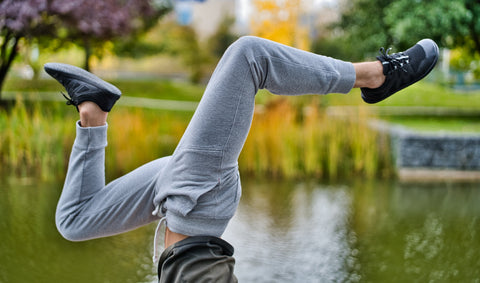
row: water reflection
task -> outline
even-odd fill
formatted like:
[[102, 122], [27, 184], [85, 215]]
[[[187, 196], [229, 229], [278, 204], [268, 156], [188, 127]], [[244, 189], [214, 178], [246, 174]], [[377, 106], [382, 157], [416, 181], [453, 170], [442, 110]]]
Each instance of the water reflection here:
[[91, 283], [100, 282], [152, 282], [153, 271], [150, 256], [152, 227], [147, 227], [124, 235], [85, 242], [72, 243], [65, 240], [58, 234], [54, 222], [54, 213], [61, 187], [59, 183], [40, 184], [33, 180], [22, 182], [16, 180], [0, 182], [0, 282], [87, 282]]
[[[477, 282], [480, 277], [480, 184], [402, 184], [374, 181], [369, 182], [361, 181], [342, 184], [327, 184], [291, 182], [253, 181], [246, 178], [243, 182], [244, 190], [239, 210], [226, 231], [225, 238], [235, 246], [236, 272], [240, 282], [470, 282]], [[155, 282], [156, 268], [151, 262], [151, 246], [155, 224], [119, 236], [78, 243], [69, 242], [61, 238], [54, 225], [54, 211], [61, 187], [59, 183], [42, 184], [30, 179], [26, 182], [0, 181], [0, 282]]]
[[361, 274], [371, 282], [395, 282], [477, 282], [480, 278], [480, 228], [479, 224], [480, 210], [478, 203], [480, 199], [480, 184], [378, 184], [375, 189], [362, 189], [360, 185], [354, 189], [355, 201], [355, 220], [352, 227], [358, 238], [359, 261], [362, 263]]
[[312, 184], [272, 183], [257, 184], [247, 183], [244, 186], [244, 193], [241, 205], [225, 234], [225, 238], [232, 243], [236, 250], [236, 273], [240, 282], [344, 282], [357, 276], [350, 268], [356, 264], [351, 255], [355, 253], [351, 248], [351, 237], [349, 233], [348, 222], [352, 200], [345, 186], [321, 186]]

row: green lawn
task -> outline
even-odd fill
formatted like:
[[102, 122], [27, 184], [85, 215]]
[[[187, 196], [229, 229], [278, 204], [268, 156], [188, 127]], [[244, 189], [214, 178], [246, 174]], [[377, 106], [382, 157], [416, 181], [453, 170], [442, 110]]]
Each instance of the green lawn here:
[[[351, 123], [357, 119], [363, 121], [375, 115], [374, 108], [362, 102], [359, 90], [354, 90], [348, 95], [335, 94], [322, 96], [302, 96], [289, 99], [289, 104], [276, 104], [271, 107], [265, 107], [252, 127], [253, 131], [258, 137], [252, 136], [251, 142], [265, 142], [258, 145], [246, 144], [243, 154], [245, 158], [244, 168], [250, 172], [281, 172], [277, 174], [294, 175], [305, 170], [313, 174], [325, 174], [329, 176], [340, 176], [337, 170], [372, 175], [376, 168], [383, 168], [385, 164], [389, 164], [388, 155], [371, 150], [377, 148], [374, 141], [366, 140], [364, 133], [370, 130], [366, 123]], [[23, 94], [31, 96], [46, 94], [59, 98], [60, 102], [43, 101], [31, 103], [25, 98], [25, 105], [20, 101], [16, 107], [6, 111], [0, 111], [0, 128], [7, 129], [0, 137], [0, 153], [10, 159], [4, 158], [11, 170], [19, 170], [21, 175], [37, 167], [46, 168], [43, 172], [51, 171], [51, 168], [63, 168], [63, 163], [50, 164], [49, 156], [62, 156], [72, 141], [74, 135], [71, 125], [77, 118], [77, 113], [69, 107], [65, 107], [63, 99], [59, 93], [62, 88], [55, 80], [41, 80], [37, 82], [15, 79], [9, 79], [4, 89], [12, 94]], [[480, 109], [480, 92], [464, 93], [457, 93], [445, 87], [426, 82], [422, 82], [399, 93], [374, 107], [384, 107], [388, 115], [378, 117], [416, 130], [425, 131], [439, 131], [469, 133], [480, 133], [480, 116], [471, 110]], [[110, 140], [115, 141], [110, 144], [117, 160], [111, 164], [126, 164], [121, 168], [117, 168], [115, 173], [122, 174], [151, 159], [152, 156], [161, 156], [171, 153], [191, 117], [193, 111], [160, 111], [156, 109], [124, 107], [120, 105], [109, 117], [111, 125], [122, 124], [122, 128], [116, 132], [110, 131]], [[204, 90], [205, 85], [193, 85], [189, 83], [159, 79], [158, 81], [148, 80], [125, 80], [113, 81], [123, 92], [125, 96], [188, 101], [199, 101]], [[300, 119], [281, 120], [286, 117], [293, 117], [300, 113], [315, 113], [305, 107], [317, 106], [321, 107], [336, 106], [355, 106], [343, 109], [349, 113], [352, 119], [338, 119], [325, 115], [322, 110], [315, 116], [318, 121], [312, 124]], [[430, 116], [421, 112], [424, 108], [416, 108], [416, 116], [392, 116], [389, 109], [398, 108], [409, 110], [410, 106], [435, 107], [454, 109], [455, 116]], [[325, 147], [314, 146], [314, 150], [310, 150], [310, 159], [320, 161], [306, 168], [296, 166], [303, 163], [297, 161], [305, 144], [321, 145]], [[289, 149], [268, 144], [271, 136], [278, 136], [283, 133], [285, 141], [294, 136]], [[258, 94], [257, 103], [263, 103], [276, 97], [263, 91]], [[140, 151], [132, 153], [126, 142], [139, 145]], [[152, 144], [162, 145], [154, 148], [154, 153], [141, 150]], [[252, 160], [269, 160], [268, 165], [258, 164]], [[314, 133], [305, 135], [305, 129], [311, 125]], [[343, 169], [332, 166], [335, 164], [344, 164]], [[275, 168], [270, 161], [274, 159], [278, 162]], [[365, 152], [371, 152], [370, 158], [365, 158]], [[336, 161], [347, 159], [351, 161], [341, 163]], [[359, 115], [355, 117], [355, 109], [360, 110]], [[468, 110], [466, 115], [457, 109]], [[51, 143], [51, 137], [59, 137]], [[257, 150], [259, 147], [270, 150]], [[26, 160], [31, 163], [22, 165]], [[280, 121], [281, 126], [274, 123]], [[261, 154], [272, 156], [267, 158]], [[282, 160], [290, 160], [288, 164]], [[356, 140], [361, 146], [355, 145]], [[16, 147], [8, 146], [15, 143]], [[145, 133], [151, 133], [147, 138]], [[312, 152], [317, 152], [317, 158]], [[346, 139], [351, 143], [345, 144]]]
[[424, 82], [421, 82], [403, 90], [378, 105], [385, 106], [427, 106], [446, 107], [478, 109], [480, 110], [480, 91], [464, 92], [459, 92], [455, 91], [450, 88], [441, 85]]
[[[198, 101], [203, 93], [205, 86], [201, 85], [195, 85], [183, 82], [175, 82], [162, 79], [157, 80], [126, 80], [112, 81], [112, 83], [122, 90], [123, 95], [138, 97], [142, 97], [162, 99], [166, 99], [188, 101]], [[54, 92], [64, 90], [55, 80], [50, 79], [34, 81], [17, 79], [10, 79], [5, 82], [4, 90], [11, 92]]]
[[416, 131], [425, 132], [434, 132], [469, 133], [480, 133], [480, 118], [474, 117], [444, 117], [446, 118], [438, 117], [393, 117], [388, 119], [389, 122], [403, 126]]
[[[379, 106], [433, 106], [437, 107], [472, 108], [480, 109], [480, 91], [474, 91], [465, 93], [457, 92], [447, 87], [438, 84], [427, 82], [421, 82], [403, 90], [382, 102], [377, 104]], [[198, 101], [205, 89], [205, 85], [195, 85], [188, 83], [160, 79], [158, 80], [118, 80], [111, 82], [122, 90], [123, 94], [128, 96], [164, 99], [185, 100]], [[62, 89], [57, 82], [52, 79], [34, 81], [17, 79], [8, 79], [5, 84], [4, 91], [18, 91], [22, 92], [37, 91], [59, 91]], [[344, 95], [327, 95], [321, 97], [321, 104], [326, 105], [363, 105], [359, 89], [354, 89], [350, 94]], [[258, 96], [260, 102], [274, 96], [272, 95], [264, 95], [262, 90]], [[309, 100], [309, 96], [303, 99]]]
[[[464, 92], [457, 92], [448, 87], [428, 82], [420, 82], [399, 92], [385, 100], [375, 105], [378, 106], [417, 106], [440, 107], [464, 108], [471, 109], [480, 109], [480, 91]], [[343, 95], [327, 96], [329, 106], [330, 105], [360, 105], [364, 104], [360, 97], [360, 90], [355, 89], [348, 95]]]
[[[374, 106], [379, 107], [385, 106], [392, 107], [404, 107], [408, 112], [408, 107], [438, 107], [452, 109], [456, 112], [469, 111], [469, 117], [458, 117], [454, 116], [446, 117], [439, 116], [387, 117], [391, 121], [416, 130], [427, 131], [480, 132], [480, 115], [475, 114], [478, 109], [480, 114], [480, 91], [469, 92], [465, 93], [457, 92], [445, 86], [428, 82], [420, 82], [396, 94], [382, 102]], [[185, 82], [172, 81], [163, 79], [158, 80], [119, 80], [111, 82], [119, 87], [126, 96], [187, 101], [199, 101], [206, 85], [196, 85]], [[359, 89], [355, 89], [347, 95], [337, 94], [322, 96], [307, 96], [291, 98], [292, 103], [299, 105], [309, 105], [312, 99], [316, 99], [319, 105], [328, 106], [348, 106], [367, 105], [361, 100]], [[53, 79], [34, 81], [15, 79], [8, 79], [4, 88], [5, 91], [26, 93], [31, 92], [59, 92], [63, 88]], [[276, 97], [263, 89], [257, 96], [257, 103], [263, 103]]]

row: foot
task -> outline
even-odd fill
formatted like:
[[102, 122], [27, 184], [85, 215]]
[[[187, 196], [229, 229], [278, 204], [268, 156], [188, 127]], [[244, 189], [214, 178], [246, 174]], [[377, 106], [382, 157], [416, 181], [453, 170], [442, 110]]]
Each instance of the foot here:
[[377, 88], [381, 86], [385, 81], [385, 76], [383, 73], [383, 66], [381, 62], [377, 60], [378, 61], [355, 63], [353, 63], [355, 69], [356, 77], [355, 82], [353, 88]]
[[63, 85], [68, 93], [69, 97], [65, 96], [68, 101], [67, 104], [71, 104], [77, 107], [78, 111], [78, 105], [85, 101], [91, 101], [98, 105], [103, 111], [108, 112], [110, 111], [114, 104], [121, 97], [121, 91], [114, 86], [104, 81], [91, 73], [77, 67], [65, 64], [57, 63], [48, 63], [44, 65], [45, 71]]
[[386, 51], [381, 47], [380, 54], [377, 58], [382, 64], [385, 77], [385, 81], [380, 87], [372, 89], [370, 88], [361, 88], [362, 97], [365, 102], [370, 103], [376, 103], [381, 101], [404, 88], [420, 80], [430, 73], [438, 60], [439, 50], [435, 42], [429, 39], [423, 39], [409, 49], [403, 52], [396, 53], [389, 55], [388, 52], [390, 49]]

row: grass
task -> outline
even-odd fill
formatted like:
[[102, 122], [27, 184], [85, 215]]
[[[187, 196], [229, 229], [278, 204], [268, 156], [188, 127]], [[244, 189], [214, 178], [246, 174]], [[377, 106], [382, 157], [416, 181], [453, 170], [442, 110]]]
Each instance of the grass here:
[[183, 113], [150, 111], [141, 109], [130, 108], [122, 107], [111, 113], [109, 120], [109, 128], [108, 137], [109, 145], [106, 150], [106, 156], [107, 162], [106, 167], [108, 175], [112, 178], [122, 175], [132, 170], [141, 165], [160, 157], [171, 155], [186, 128], [191, 115], [186, 115]]
[[[25, 103], [21, 98], [17, 98], [15, 105], [10, 110], [0, 109], [0, 175], [13, 175], [23, 177], [30, 177], [35, 176], [45, 180], [64, 176], [70, 152], [75, 136], [75, 121], [79, 118], [73, 107], [66, 107], [60, 103], [44, 102]], [[187, 124], [188, 119], [184, 113], [165, 113], [161, 114], [151, 111], [121, 107], [110, 115], [108, 136], [109, 144], [106, 151], [107, 159], [107, 172], [109, 177], [113, 178], [128, 172], [141, 165], [158, 157], [168, 155], [172, 153]]]
[[[428, 82], [420, 82], [403, 90], [386, 100], [377, 104], [377, 106], [418, 106], [459, 108], [472, 109], [480, 109], [480, 91], [464, 92], [455, 91], [444, 85]], [[206, 86], [160, 79], [158, 80], [123, 80], [111, 81], [121, 89], [124, 95], [140, 97], [194, 101], [199, 101]], [[47, 91], [54, 92], [62, 90], [57, 82], [52, 79], [48, 79], [35, 81], [18, 79], [12, 78], [7, 80], [4, 89], [6, 91], [30, 92]], [[354, 88], [349, 95], [330, 95], [322, 96], [320, 104], [323, 106], [350, 106], [365, 105], [360, 96], [360, 91]], [[274, 96], [265, 91], [260, 91], [256, 101], [261, 103], [273, 99]], [[304, 104], [311, 100], [309, 96], [296, 98], [294, 104]]]
[[[447, 86], [435, 83], [422, 81], [407, 88], [402, 90], [389, 98], [375, 105], [376, 106], [398, 106], [409, 107], [414, 106], [459, 108], [462, 109], [480, 109], [480, 91], [461, 92], [453, 90]], [[324, 98], [322, 103], [326, 106], [350, 106], [365, 105], [360, 96], [360, 89], [354, 89], [347, 95], [329, 95]]]
[[[247, 174], [291, 178], [310, 176], [321, 178], [335, 179], [357, 175], [371, 178], [380, 176], [391, 177], [393, 173], [388, 138], [368, 128], [367, 121], [373, 115], [362, 101], [358, 90], [353, 90], [350, 94], [321, 96], [279, 97], [262, 90], [257, 97], [257, 109], [252, 128], [239, 161], [241, 171]], [[24, 102], [20, 93], [29, 92], [34, 95], [40, 91], [53, 92], [62, 90], [54, 80], [27, 81], [9, 78], [4, 90], [18, 92], [14, 108], [0, 109], [0, 173], [24, 176], [35, 174], [45, 178], [64, 176], [69, 153], [74, 139], [74, 121], [79, 118], [73, 109], [57, 102]], [[145, 163], [159, 157], [171, 154], [193, 114], [188, 112], [158, 111], [128, 107], [117, 106], [109, 117], [109, 145], [107, 149], [107, 174], [112, 178], [124, 174]], [[463, 109], [480, 109], [480, 92], [462, 94], [454, 92], [443, 86], [421, 82], [382, 102], [377, 106], [430, 106]], [[164, 80], [153, 81], [144, 80], [113, 81], [127, 96], [192, 101], [199, 101], [205, 86]], [[434, 130], [450, 128], [464, 132], [478, 132], [477, 117], [423, 118], [388, 117], [393, 122], [423, 130]], [[326, 106], [356, 106], [357, 111], [341, 117], [331, 117], [326, 114]]]
[[318, 105], [318, 100], [312, 100], [305, 108], [298, 108], [291, 104], [289, 99], [279, 99], [271, 102], [255, 114], [253, 124], [239, 161], [242, 171], [260, 176], [276, 176], [292, 178], [307, 176], [313, 176], [318, 178], [335, 179], [356, 175], [368, 177], [392, 176], [392, 166], [388, 139], [368, 127], [366, 117], [371, 114], [366, 111], [359, 111], [356, 115], [345, 119], [327, 117], [323, 108]]
[[19, 98], [18, 98], [14, 107], [8, 110], [0, 109], [0, 161], [2, 165], [0, 168], [0, 173], [4, 174], [22, 176], [22, 177], [36, 175], [43, 179], [47, 179], [56, 172], [63, 172], [66, 166], [67, 146], [73, 142], [74, 130], [65, 126], [64, 115], [60, 115], [61, 110], [57, 106], [43, 107], [38, 103], [32, 107], [28, 106]]
[[[365, 117], [370, 114], [359, 112], [359, 116], [346, 119], [334, 119], [327, 117], [323, 108], [314, 100], [303, 109], [292, 104], [289, 99], [280, 99], [267, 103], [263, 110], [255, 116], [250, 134], [239, 161], [240, 170], [245, 174], [289, 178], [309, 176], [333, 179], [355, 175], [371, 177], [392, 175], [388, 140], [367, 126]], [[18, 97], [14, 108], [0, 110], [0, 162], [2, 175], [37, 176], [43, 179], [60, 178], [65, 175], [67, 161], [75, 135], [76, 114], [73, 108], [64, 106], [56, 102], [43, 102], [25, 103]], [[161, 114], [157, 111], [123, 107], [119, 107], [109, 115], [109, 145], [106, 150], [106, 167], [108, 179], [112, 179], [128, 172], [147, 162], [172, 153], [175, 148], [187, 125], [191, 115], [166, 111]]]
[[[202, 85], [196, 85], [184, 82], [176, 82], [164, 79], [157, 80], [128, 80], [110, 81], [121, 90], [123, 95], [136, 97], [140, 97], [186, 101], [199, 101], [204, 91], [205, 87]], [[49, 92], [59, 92], [64, 89], [53, 79], [30, 80], [16, 79], [10, 79], [6, 81], [4, 90], [8, 92], [28, 93]]]
[[392, 123], [400, 125], [416, 131], [425, 132], [446, 132], [459, 134], [480, 133], [480, 120], [476, 117], [408, 117], [392, 117], [394, 118], [387, 119]]
[[449, 87], [438, 84], [434, 84], [422, 82], [405, 89], [388, 99], [378, 104], [381, 106], [418, 106], [441, 107], [476, 109], [480, 109], [480, 91], [464, 92], [458, 92], [451, 89]]

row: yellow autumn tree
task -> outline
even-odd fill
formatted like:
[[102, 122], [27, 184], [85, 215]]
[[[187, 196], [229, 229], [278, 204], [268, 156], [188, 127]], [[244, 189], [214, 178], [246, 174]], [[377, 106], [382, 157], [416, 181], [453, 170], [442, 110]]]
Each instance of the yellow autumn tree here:
[[308, 50], [309, 46], [308, 33], [308, 29], [300, 24], [301, 17], [303, 12], [301, 0], [252, 0], [252, 8], [251, 21], [250, 25], [252, 34], [301, 49]]

